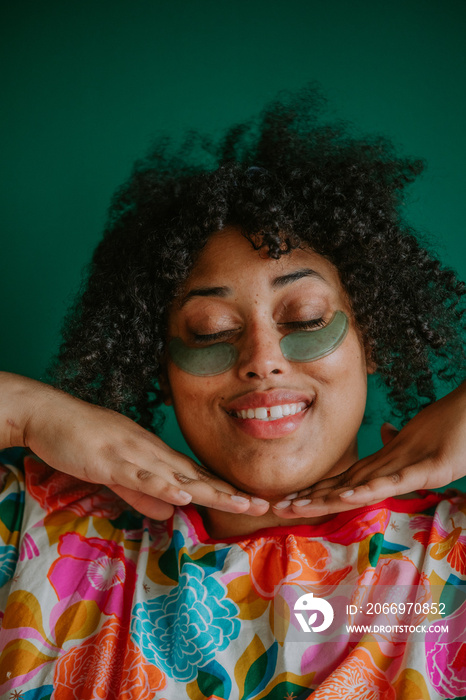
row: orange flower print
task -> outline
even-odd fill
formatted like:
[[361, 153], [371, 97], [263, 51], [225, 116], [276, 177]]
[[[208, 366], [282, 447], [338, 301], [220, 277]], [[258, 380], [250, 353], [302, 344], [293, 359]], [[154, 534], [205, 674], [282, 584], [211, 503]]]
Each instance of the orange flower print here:
[[413, 538], [425, 546], [433, 545], [430, 551], [430, 556], [436, 560], [440, 560], [446, 557], [447, 561], [453, 569], [462, 574], [466, 574], [466, 536], [461, 534], [465, 528], [455, 525], [453, 518], [450, 518], [452, 529], [449, 531], [445, 529], [440, 521], [438, 514], [436, 514], [433, 520], [428, 516], [420, 515], [413, 518], [409, 526], [418, 531], [414, 533]]
[[80, 645], [69, 650], [58, 662], [55, 670], [53, 700], [152, 700], [157, 692], [165, 686], [165, 675], [156, 667], [147, 663], [139, 650], [130, 639], [128, 631], [123, 629], [118, 621], [114, 619], [106, 622], [100, 632]]
[[122, 500], [109, 490], [101, 485], [88, 483], [66, 474], [55, 470], [46, 464], [31, 457], [26, 457], [24, 462], [25, 468], [26, 485], [29, 492], [47, 513], [63, 510], [71, 511], [80, 516], [92, 515], [96, 517], [115, 519], [127, 508]]
[[356, 648], [334, 672], [319, 687], [312, 695], [312, 700], [395, 700], [395, 692], [382, 670], [375, 666], [371, 656], [368, 651], [362, 648]]
[[289, 584], [299, 584], [306, 587], [311, 592], [314, 586], [321, 597], [330, 593], [347, 575], [352, 568], [348, 566], [331, 571], [331, 559], [327, 549], [321, 542], [302, 539], [298, 544], [294, 535], [289, 535], [284, 539], [271, 539], [259, 538], [240, 545], [248, 553], [250, 562], [250, 574], [253, 587], [262, 598], [269, 599], [274, 597], [282, 585]]

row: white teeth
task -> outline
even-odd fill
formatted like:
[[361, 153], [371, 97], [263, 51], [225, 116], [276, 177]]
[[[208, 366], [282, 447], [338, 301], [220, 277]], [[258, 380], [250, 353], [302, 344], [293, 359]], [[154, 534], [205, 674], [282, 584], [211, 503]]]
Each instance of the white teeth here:
[[270, 417], [273, 418], [281, 418], [283, 415], [282, 407], [280, 406], [273, 406], [269, 408], [270, 413]]
[[235, 415], [239, 418], [246, 419], [256, 419], [264, 421], [272, 421], [282, 418], [283, 416], [294, 415], [304, 410], [308, 405], [304, 402], [300, 402], [298, 403], [272, 406], [268, 408], [266, 407], [259, 407], [255, 409], [245, 409], [235, 412]]

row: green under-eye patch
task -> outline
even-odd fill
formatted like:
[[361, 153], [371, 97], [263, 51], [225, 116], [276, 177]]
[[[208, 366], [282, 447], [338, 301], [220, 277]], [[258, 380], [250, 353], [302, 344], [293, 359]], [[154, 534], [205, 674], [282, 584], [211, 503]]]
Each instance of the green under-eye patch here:
[[168, 347], [169, 354], [175, 365], [184, 371], [191, 374], [201, 376], [213, 376], [224, 372], [231, 368], [236, 362], [238, 357], [238, 351], [236, 347], [229, 343], [217, 343], [207, 347], [199, 348], [194, 348], [186, 345], [182, 339], [178, 337], [170, 341]]
[[[344, 312], [337, 310], [326, 327], [313, 331], [299, 331], [291, 333], [283, 337], [280, 342], [281, 351], [287, 360], [295, 362], [310, 362], [321, 358], [333, 352], [343, 341], [346, 336], [349, 326], [348, 318]], [[180, 337], [170, 340], [168, 347], [169, 355], [177, 367], [190, 374], [198, 376], [214, 376], [231, 369], [238, 359], [238, 350], [233, 344], [222, 342], [201, 348], [189, 347]]]
[[286, 335], [281, 339], [280, 344], [283, 356], [289, 361], [300, 362], [305, 362], [314, 361], [323, 357], [331, 353], [338, 348], [345, 338], [348, 331], [349, 325], [348, 319], [345, 313], [341, 311], [336, 311], [328, 324], [324, 327], [314, 331], [299, 331]]

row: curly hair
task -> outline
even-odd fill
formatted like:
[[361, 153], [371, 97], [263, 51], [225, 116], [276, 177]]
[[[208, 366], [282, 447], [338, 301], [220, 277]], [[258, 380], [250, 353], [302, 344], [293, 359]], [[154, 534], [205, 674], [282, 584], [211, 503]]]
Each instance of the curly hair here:
[[449, 381], [462, 379], [464, 356], [462, 337], [464, 285], [426, 249], [402, 219], [404, 190], [424, 168], [421, 160], [398, 156], [390, 142], [381, 137], [355, 137], [344, 122], [325, 123], [325, 101], [312, 85], [295, 94], [281, 94], [265, 108], [257, 120], [231, 127], [218, 141], [190, 132], [181, 147], [175, 148], [167, 137], [159, 140], [146, 158], [136, 162], [129, 180], [115, 193], [103, 238], [94, 253], [85, 287], [65, 320], [62, 346], [48, 373], [53, 384], [81, 398], [127, 414], [149, 429], [159, 429], [161, 396], [156, 384], [164, 354], [168, 307], [182, 287], [210, 235], [230, 225], [239, 228], [252, 245], [275, 259], [304, 244], [336, 265], [368, 352], [387, 388], [395, 414], [406, 419], [436, 399], [436, 377]]

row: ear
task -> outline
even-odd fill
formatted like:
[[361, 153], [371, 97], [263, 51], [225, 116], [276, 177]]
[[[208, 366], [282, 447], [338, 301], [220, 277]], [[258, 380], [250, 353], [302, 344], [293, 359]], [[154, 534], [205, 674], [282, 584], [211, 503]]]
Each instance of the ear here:
[[371, 351], [371, 348], [366, 345], [365, 349], [366, 363], [366, 370], [368, 375], [370, 375], [374, 374], [377, 370], [377, 365], [373, 358], [373, 355]]
[[163, 402], [166, 406], [170, 406], [173, 402], [172, 397], [171, 390], [167, 375], [166, 375], [165, 371], [162, 371], [158, 378], [159, 387], [162, 393], [163, 398]]
[[377, 370], [377, 366], [374, 361], [370, 358], [368, 358], [366, 362], [366, 366], [367, 374], [370, 375], [374, 374]]

